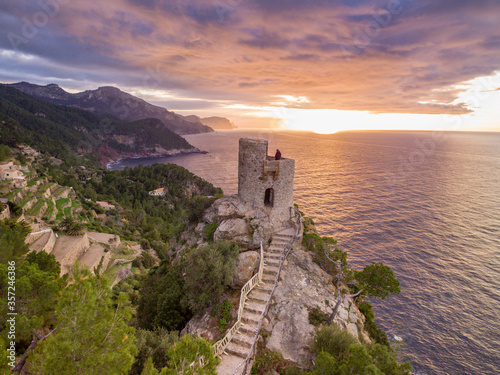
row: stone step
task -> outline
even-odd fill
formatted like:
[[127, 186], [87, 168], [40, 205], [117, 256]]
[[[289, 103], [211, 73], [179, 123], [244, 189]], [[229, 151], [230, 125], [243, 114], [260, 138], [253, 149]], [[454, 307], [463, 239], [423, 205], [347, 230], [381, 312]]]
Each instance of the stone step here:
[[275, 253], [265, 253], [264, 255], [264, 259], [274, 259], [279, 260], [281, 257], [281, 253], [277, 253], [277, 252]]
[[251, 303], [247, 301], [245, 304], [245, 310], [243, 311], [248, 311], [255, 314], [261, 314], [264, 309], [265, 305], [266, 304], [258, 303]]
[[258, 324], [254, 322], [249, 321], [247, 322], [243, 322], [241, 326], [240, 327], [239, 332], [252, 336], [255, 335], [255, 331], [257, 327]]
[[281, 254], [281, 253], [283, 249], [283, 247], [270, 247], [266, 252], [266, 253], [277, 254]]
[[225, 352], [229, 353], [244, 359], [247, 357], [248, 353], [248, 348], [246, 348], [242, 346], [235, 342], [231, 341], [226, 348]]
[[290, 241], [286, 239], [273, 239], [271, 243], [271, 247], [273, 245], [278, 245], [280, 246], [285, 245]]
[[277, 266], [266, 265], [263, 272], [264, 274], [273, 275], [275, 276], [277, 273], [279, 269]]
[[239, 332], [233, 337], [232, 341], [233, 341], [243, 347], [250, 348], [254, 340], [254, 336], [251, 335], [243, 332]]
[[[225, 353], [221, 358], [221, 362], [217, 367], [216, 371], [218, 375], [243, 375], [243, 366], [241, 363], [245, 361], [237, 356], [231, 354]], [[238, 372], [234, 372], [239, 368]]]
[[279, 258], [275, 259], [277, 258], [273, 258], [271, 259], [265, 259], [264, 263], [266, 264], [264, 265], [274, 266], [278, 267], [279, 265]]
[[248, 299], [251, 300], [259, 301], [263, 303], [267, 302], [268, 296], [269, 298], [269, 293], [266, 293], [260, 292], [256, 290], [252, 290], [248, 296]]
[[272, 242], [278, 241], [279, 242], [287, 242], [291, 239], [287, 237], [285, 237], [274, 235], [272, 237]]
[[[241, 319], [245, 320], [245, 318], [247, 322], [251, 322], [258, 323], [262, 314], [262, 312], [256, 312], [258, 313], [249, 310], [245, 308], [245, 309], [241, 318]], [[265, 306], [264, 304], [263, 307]]]
[[272, 275], [266, 274], [264, 273], [262, 277], [262, 280], [267, 283], [272, 283], [270, 284], [274, 283], [275, 279], [275, 276], [277, 275]]
[[272, 290], [274, 284], [274, 280], [271, 284], [271, 282], [267, 283], [263, 283], [258, 286], [255, 290], [259, 291], [263, 293], [270, 293]]

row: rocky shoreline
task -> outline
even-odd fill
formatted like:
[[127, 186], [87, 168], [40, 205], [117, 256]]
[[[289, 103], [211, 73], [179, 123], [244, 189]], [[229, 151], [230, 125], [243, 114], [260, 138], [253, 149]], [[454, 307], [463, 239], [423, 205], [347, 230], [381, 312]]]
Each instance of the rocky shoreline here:
[[195, 147], [188, 149], [179, 149], [167, 150], [163, 152], [159, 153], [144, 154], [138, 155], [127, 155], [117, 159], [109, 161], [106, 165], [106, 170], [113, 170], [117, 166], [123, 161], [128, 160], [160, 158], [167, 157], [183, 155], [194, 154], [207, 154], [208, 151], [201, 150]]

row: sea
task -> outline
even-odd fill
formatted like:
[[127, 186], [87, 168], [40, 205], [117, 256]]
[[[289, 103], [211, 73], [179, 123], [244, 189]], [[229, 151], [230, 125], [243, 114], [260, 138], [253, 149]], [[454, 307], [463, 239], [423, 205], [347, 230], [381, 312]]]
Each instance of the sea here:
[[348, 259], [353, 268], [360, 269], [372, 262], [383, 262], [391, 267], [401, 284], [401, 294], [384, 301], [373, 301], [378, 324], [399, 347], [402, 355], [412, 363], [415, 373], [422, 375], [460, 374], [477, 375], [500, 375], [500, 133], [385, 131], [357, 131], [323, 135], [310, 132], [263, 130], [224, 131], [185, 136], [190, 143], [208, 153], [172, 157], [121, 160], [114, 168], [132, 167], [140, 164], [173, 163], [180, 165], [223, 189], [226, 194], [237, 194], [238, 139], [244, 137], [268, 139], [270, 154], [279, 148], [283, 156], [295, 159], [294, 199], [304, 213], [313, 219], [320, 235], [336, 238], [339, 248], [348, 251]]

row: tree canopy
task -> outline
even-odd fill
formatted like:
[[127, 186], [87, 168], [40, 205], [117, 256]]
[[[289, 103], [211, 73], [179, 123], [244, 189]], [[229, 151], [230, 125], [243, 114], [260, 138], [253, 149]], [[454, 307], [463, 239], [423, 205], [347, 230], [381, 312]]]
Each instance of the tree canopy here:
[[358, 283], [360, 289], [362, 289], [365, 294], [371, 298], [384, 299], [388, 298], [392, 294], [400, 294], [400, 284], [390, 267], [380, 262], [372, 262], [372, 264], [365, 266], [362, 271], [355, 271], [354, 277]]
[[121, 294], [115, 302], [111, 300], [111, 291], [104, 281], [95, 277], [90, 271], [73, 267], [72, 272], [72, 278], [71, 283], [63, 292], [56, 309], [56, 332], [40, 344], [29, 356], [30, 370], [32, 374], [48, 375], [55, 374], [125, 374], [131, 367], [137, 350], [134, 341], [134, 335], [135, 329], [127, 324], [131, 317], [132, 312], [125, 295]]

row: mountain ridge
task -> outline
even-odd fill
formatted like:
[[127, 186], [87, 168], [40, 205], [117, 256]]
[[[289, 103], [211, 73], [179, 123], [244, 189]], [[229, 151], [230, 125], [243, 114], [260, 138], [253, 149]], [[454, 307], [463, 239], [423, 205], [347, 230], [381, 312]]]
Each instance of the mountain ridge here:
[[[0, 85], [0, 143], [4, 143], [14, 147], [19, 144], [28, 144], [38, 151], [51, 154], [63, 160], [84, 155], [90, 160], [103, 166], [121, 158], [134, 157], [164, 156], [183, 153], [197, 153], [201, 151], [190, 144], [181, 136], [168, 129], [159, 119], [153, 118], [137, 120], [132, 122], [126, 122], [96, 114], [86, 110], [53, 104], [48, 101], [39, 99], [7, 85]], [[58, 88], [52, 87], [56, 95]]]
[[49, 101], [53, 104], [82, 109], [87, 110], [96, 114], [113, 117], [122, 121], [129, 122], [150, 118], [157, 118], [170, 130], [180, 135], [212, 132], [214, 130], [209, 126], [205, 125], [200, 121], [189, 121], [183, 116], [170, 111], [165, 108], [151, 104], [142, 99], [132, 95], [112, 86], [102, 86], [94, 90], [87, 90], [76, 93], [69, 93], [56, 84], [52, 83], [45, 86], [33, 84], [28, 82], [23, 81], [17, 83], [7, 84], [5, 85], [17, 89], [38, 99]]

